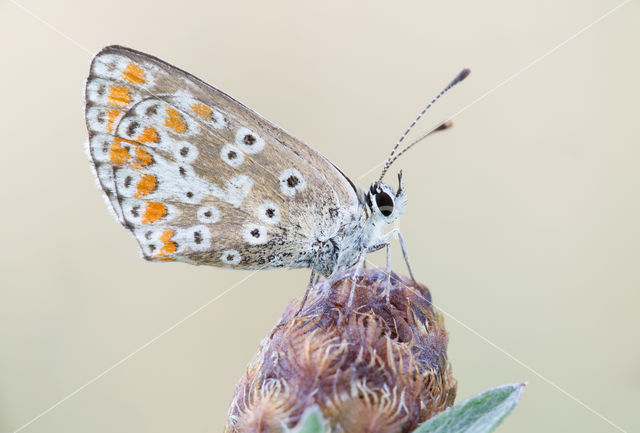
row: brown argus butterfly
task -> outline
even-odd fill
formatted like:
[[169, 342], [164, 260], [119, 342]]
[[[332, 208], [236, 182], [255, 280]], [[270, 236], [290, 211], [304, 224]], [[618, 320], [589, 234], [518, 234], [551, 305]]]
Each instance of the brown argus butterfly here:
[[[144, 259], [156, 261], [177, 261], [242, 269], [289, 268], [312, 268], [311, 282], [315, 275], [328, 276], [356, 265], [356, 276], [367, 253], [387, 247], [387, 267], [390, 267], [389, 239], [397, 234], [412, 277], [403, 238], [397, 228], [383, 235], [382, 230], [401, 216], [407, 202], [401, 174], [397, 191], [380, 181], [396, 158], [424, 136], [396, 155], [399, 144], [432, 103], [470, 72], [465, 69], [423, 110], [395, 146], [379, 179], [363, 192], [331, 162], [313, 149], [229, 96], [187, 73], [152, 56], [119, 46], [108, 46], [94, 56], [86, 86], [86, 119], [89, 136], [88, 152], [107, 202], [116, 218], [137, 239]], [[447, 129], [449, 122], [430, 132]]]

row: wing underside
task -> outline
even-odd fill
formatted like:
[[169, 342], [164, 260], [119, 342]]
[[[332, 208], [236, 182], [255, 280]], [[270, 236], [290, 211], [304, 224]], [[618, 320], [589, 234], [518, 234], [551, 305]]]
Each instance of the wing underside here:
[[357, 205], [356, 189], [326, 158], [235, 100], [187, 73], [151, 56], [124, 47], [106, 47], [94, 57], [86, 88], [86, 116], [89, 133], [89, 152], [99, 182], [116, 217], [136, 237], [145, 259], [161, 261], [179, 260], [188, 262], [249, 269], [284, 266], [309, 266], [309, 253], [316, 239], [330, 236]]

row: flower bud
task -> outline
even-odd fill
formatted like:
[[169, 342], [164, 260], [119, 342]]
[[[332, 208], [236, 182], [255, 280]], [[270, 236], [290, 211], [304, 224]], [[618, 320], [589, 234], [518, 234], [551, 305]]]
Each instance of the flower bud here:
[[299, 312], [300, 300], [294, 300], [289, 304], [280, 321], [264, 340], [237, 386], [229, 412], [226, 433], [258, 433], [285, 432], [296, 426], [307, 409], [317, 407], [327, 422], [329, 431], [337, 433], [355, 433], [410, 432], [419, 424], [453, 404], [456, 393], [456, 385], [446, 353], [448, 338], [441, 316], [432, 305], [430, 293], [425, 286], [392, 273], [388, 302], [386, 297], [387, 273], [380, 269], [362, 269], [359, 275], [352, 305], [347, 305], [353, 282], [353, 271], [343, 272], [314, 286], [304, 307]]

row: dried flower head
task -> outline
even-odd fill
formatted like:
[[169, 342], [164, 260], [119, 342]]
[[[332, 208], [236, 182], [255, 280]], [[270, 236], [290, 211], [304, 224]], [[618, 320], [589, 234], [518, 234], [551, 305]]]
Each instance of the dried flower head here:
[[327, 421], [329, 430], [336, 433], [383, 432], [409, 432], [422, 422], [453, 404], [457, 388], [446, 354], [448, 337], [441, 317], [431, 304], [431, 295], [426, 287], [393, 274], [389, 302], [385, 300], [386, 273], [379, 269], [364, 269], [359, 276], [353, 306], [348, 308], [347, 303], [352, 285], [351, 271], [344, 272], [329, 280], [320, 282], [314, 287], [304, 308], [296, 315], [300, 305], [300, 300], [292, 300], [278, 324], [262, 342], [258, 352], [237, 385], [226, 429], [227, 433], [284, 432], [297, 424], [307, 408], [317, 407]]

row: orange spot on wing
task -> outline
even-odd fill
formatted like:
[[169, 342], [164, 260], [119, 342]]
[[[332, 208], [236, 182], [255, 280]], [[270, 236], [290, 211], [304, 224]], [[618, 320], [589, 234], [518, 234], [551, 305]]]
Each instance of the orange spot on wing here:
[[109, 86], [108, 103], [112, 105], [119, 107], [125, 107], [131, 100], [128, 89], [121, 85], [114, 85]]
[[159, 139], [157, 132], [155, 128], [151, 126], [145, 128], [142, 132], [136, 139], [139, 143], [147, 143], [152, 142], [156, 143], [160, 140]]
[[132, 168], [138, 168], [146, 166], [150, 164], [153, 160], [152, 156], [143, 148], [140, 146], [135, 146], [135, 156], [138, 161], [137, 163], [131, 165]]
[[143, 174], [137, 184], [137, 191], [133, 196], [137, 198], [147, 195], [152, 192], [156, 188], [157, 184], [157, 179], [154, 175], [150, 174]]
[[130, 154], [128, 150], [122, 146], [123, 139], [116, 137], [112, 143], [109, 152], [109, 156], [111, 163], [115, 166], [121, 166], [125, 164], [128, 160], [130, 158]]
[[121, 113], [122, 112], [116, 109], [110, 109], [112, 110], [108, 110], [107, 115], [108, 118], [106, 128], [108, 132], [113, 132], [114, 130], [115, 122], [117, 118]]
[[157, 221], [166, 215], [167, 211], [166, 206], [161, 203], [157, 202], [147, 202], [143, 215], [142, 220], [142, 224], [148, 224], [153, 223]]
[[162, 233], [160, 237], [160, 241], [164, 243], [156, 257], [162, 257], [171, 254], [175, 253], [177, 249], [177, 244], [170, 239], [175, 235], [175, 231], [171, 229], [165, 229]]
[[209, 118], [212, 112], [212, 109], [206, 105], [202, 103], [197, 103], [193, 105], [192, 104], [191, 108], [196, 114], [204, 118]]
[[123, 79], [135, 85], [143, 84], [145, 81], [144, 77], [145, 73], [143, 69], [138, 65], [132, 62], [131, 61], [126, 67], [122, 74]]
[[185, 121], [181, 118], [180, 114], [177, 110], [172, 107], [167, 107], [166, 112], [167, 112], [167, 116], [165, 120], [165, 126], [169, 127], [174, 131], [178, 133], [184, 133], [187, 129], [187, 125]]

